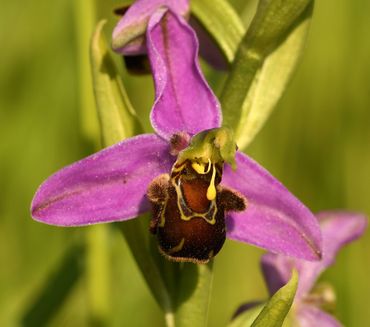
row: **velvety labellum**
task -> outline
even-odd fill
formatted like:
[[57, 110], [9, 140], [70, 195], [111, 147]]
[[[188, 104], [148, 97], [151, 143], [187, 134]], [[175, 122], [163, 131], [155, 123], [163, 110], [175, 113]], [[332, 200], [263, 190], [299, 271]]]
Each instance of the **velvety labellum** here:
[[148, 57], [145, 55], [133, 55], [131, 56], [125, 56], [123, 57], [126, 69], [131, 73], [134, 74], [141, 75], [150, 74], [151, 70], [150, 69], [150, 65]]
[[183, 262], [206, 263], [219, 252], [223, 245], [226, 237], [225, 212], [231, 210], [241, 211], [245, 209], [245, 199], [235, 192], [220, 186], [222, 174], [222, 164], [214, 164], [210, 162], [205, 164], [187, 160], [184, 162], [175, 164], [170, 175], [165, 174], [156, 178], [149, 187], [147, 195], [152, 204], [152, 218], [150, 228], [151, 232], [157, 235], [160, 252], [170, 260]]

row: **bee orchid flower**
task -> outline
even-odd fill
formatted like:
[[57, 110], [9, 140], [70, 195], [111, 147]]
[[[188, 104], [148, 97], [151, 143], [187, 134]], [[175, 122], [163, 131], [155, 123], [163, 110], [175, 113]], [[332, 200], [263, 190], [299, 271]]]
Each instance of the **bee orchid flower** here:
[[293, 326], [308, 327], [312, 326], [333, 327], [338, 327], [342, 326], [333, 316], [325, 311], [331, 311], [335, 300], [335, 294], [331, 287], [324, 284], [314, 287], [317, 280], [321, 273], [334, 263], [335, 258], [339, 250], [344, 246], [360, 237], [365, 231], [367, 224], [367, 220], [363, 215], [355, 213], [340, 211], [328, 211], [317, 214], [322, 229], [323, 243], [323, 251], [322, 260], [315, 262], [310, 262], [269, 253], [263, 256], [262, 261], [262, 269], [270, 294], [274, 294], [277, 290], [288, 282], [290, 277], [292, 268], [295, 267], [299, 274], [299, 281], [292, 312], [294, 316], [293, 322]]
[[207, 84], [198, 64], [198, 43], [195, 33], [183, 18], [170, 8], [160, 7], [148, 19], [145, 41], [155, 86], [155, 100], [150, 117], [155, 133], [139, 135], [125, 140], [62, 169], [47, 179], [39, 188], [32, 202], [32, 215], [35, 220], [48, 224], [60, 226], [78, 226], [127, 220], [152, 210], [150, 231], [157, 236], [160, 250], [167, 258], [177, 261], [206, 262], [220, 251], [226, 236], [234, 240], [249, 243], [271, 251], [310, 260], [319, 260], [321, 251], [321, 235], [318, 223], [313, 214], [278, 181], [262, 167], [243, 153], [236, 150], [231, 131], [223, 125], [219, 102]]

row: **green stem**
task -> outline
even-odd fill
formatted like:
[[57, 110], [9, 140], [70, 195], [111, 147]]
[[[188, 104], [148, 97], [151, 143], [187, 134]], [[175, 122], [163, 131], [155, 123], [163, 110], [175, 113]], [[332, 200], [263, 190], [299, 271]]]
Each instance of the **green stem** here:
[[176, 327], [203, 327], [207, 326], [209, 306], [213, 277], [213, 261], [205, 265], [185, 264], [184, 265], [180, 275], [178, 305], [175, 316]]

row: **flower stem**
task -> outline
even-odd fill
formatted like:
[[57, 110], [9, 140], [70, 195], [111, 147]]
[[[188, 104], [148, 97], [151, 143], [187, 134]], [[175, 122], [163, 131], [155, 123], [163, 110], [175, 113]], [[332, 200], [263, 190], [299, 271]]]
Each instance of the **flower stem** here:
[[178, 306], [175, 315], [175, 319], [176, 327], [203, 327], [207, 325], [209, 304], [213, 277], [213, 261], [212, 261], [205, 265], [184, 264], [181, 273], [179, 284], [180, 287], [178, 299]]

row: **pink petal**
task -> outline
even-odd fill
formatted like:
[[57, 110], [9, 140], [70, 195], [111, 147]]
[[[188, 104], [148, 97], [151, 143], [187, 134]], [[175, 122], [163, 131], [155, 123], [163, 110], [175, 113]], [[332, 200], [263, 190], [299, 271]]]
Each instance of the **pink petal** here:
[[159, 135], [169, 140], [172, 135], [179, 132], [186, 132], [191, 135], [207, 129], [219, 127], [221, 123], [221, 115], [219, 102], [207, 84], [198, 64], [198, 43], [195, 33], [183, 19], [170, 11], [160, 10], [150, 18], [147, 35], [147, 47], [155, 84], [155, 102], [151, 114], [152, 125]]
[[317, 214], [321, 226], [323, 241], [323, 251], [322, 260], [315, 262], [308, 262], [303, 260], [299, 260], [279, 255], [269, 254], [264, 255], [262, 259], [262, 269], [271, 294], [272, 294], [289, 280], [291, 268], [295, 266], [298, 270], [300, 278], [296, 298], [302, 297], [309, 293], [321, 273], [328, 267], [334, 263], [335, 257], [340, 249], [345, 245], [360, 237], [364, 232], [367, 225], [367, 220], [365, 216], [357, 213], [341, 211], [328, 211]]
[[263, 168], [244, 154], [239, 152], [236, 157], [237, 169], [234, 173], [230, 167], [226, 165], [222, 185], [228, 186], [238, 191], [245, 196], [248, 202], [246, 211], [238, 213], [230, 213], [227, 219], [228, 237], [235, 240], [253, 244], [271, 251], [309, 260], [316, 260], [320, 258], [321, 248], [321, 235], [319, 225], [313, 214], [277, 180]]
[[323, 238], [323, 256], [321, 261], [312, 263], [303, 261], [297, 263], [298, 269], [300, 273], [300, 281], [298, 289], [299, 294], [303, 294], [308, 293], [315, 283], [321, 273], [335, 262], [335, 258], [338, 252], [342, 247], [360, 237], [365, 231], [367, 224], [367, 220], [364, 215], [352, 212], [338, 211], [329, 211], [325, 212], [321, 212], [317, 214], [322, 232]]
[[170, 170], [173, 163], [172, 159], [169, 155], [169, 144], [154, 134], [147, 134], [131, 138], [103, 150], [84, 159], [62, 169], [47, 179], [39, 188], [33, 200], [31, 208], [33, 218], [47, 224], [63, 226], [77, 226], [105, 222], [125, 220], [133, 218], [149, 209], [149, 204], [145, 196], [148, 184], [157, 176]]

